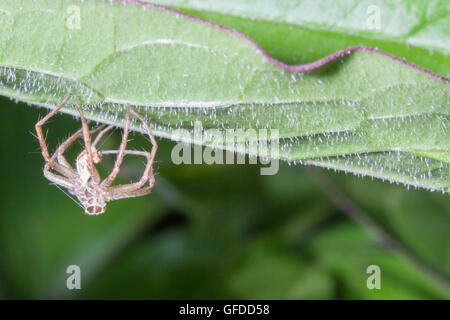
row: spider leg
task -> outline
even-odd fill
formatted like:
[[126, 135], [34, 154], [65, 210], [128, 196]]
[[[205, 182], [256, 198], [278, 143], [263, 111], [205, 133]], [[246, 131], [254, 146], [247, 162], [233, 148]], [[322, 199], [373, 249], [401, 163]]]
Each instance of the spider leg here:
[[150, 157], [152, 164], [155, 157], [158, 147], [158, 145], [147, 123], [140, 114], [133, 110], [130, 111], [133, 113], [134, 117], [135, 116], [142, 122], [149, 136], [152, 146], [152, 148]]
[[44, 176], [50, 181], [65, 188], [69, 190], [73, 190], [73, 185], [68, 178], [55, 174], [50, 171], [50, 165], [47, 163], [44, 167]]
[[92, 168], [94, 167], [92, 151], [92, 147], [88, 124], [85, 117], [81, 107], [76, 99], [75, 100], [75, 104], [77, 107], [80, 114], [80, 116], [82, 124], [82, 129], [83, 137], [85, 145], [85, 150], [87, 151], [89, 164]]
[[[133, 150], [126, 150], [124, 151], [125, 155], [134, 155], [143, 156], [148, 157], [146, 156], [150, 154], [149, 152]], [[115, 150], [102, 150], [104, 151], [100, 151], [102, 155], [115, 154], [119, 153], [121, 151]]]
[[133, 115], [137, 117], [143, 124], [146, 129], [152, 145], [152, 149], [150, 153], [146, 152], [147, 156], [147, 164], [144, 173], [139, 182], [135, 183], [135, 185], [140, 187], [144, 186], [147, 181], [149, 181], [149, 185], [153, 187], [155, 180], [153, 173], [153, 165], [156, 154], [158, 147], [158, 145], [147, 123], [144, 119], [140, 114], [133, 110], [132, 111]]
[[35, 128], [37, 135], [41, 148], [44, 159], [48, 162], [50, 161], [50, 157], [47, 145], [46, 144], [44, 135], [42, 131], [42, 126], [53, 116], [66, 104], [69, 99], [71, 95], [69, 94], [68, 94], [61, 103], [57, 106], [43, 118], [35, 124]]
[[50, 112], [46, 116], [36, 123], [35, 128], [40, 146], [41, 147], [42, 155], [48, 167], [47, 170], [51, 167], [53, 169], [64, 175], [68, 175], [70, 177], [73, 173], [69, 170], [63, 165], [56, 162], [50, 157], [48, 149], [42, 129], [42, 126], [62, 108], [67, 102], [71, 96], [71, 94], [68, 94], [59, 105], [58, 105]]
[[[147, 158], [147, 162], [146, 167], [143, 174], [141, 178], [138, 182], [130, 184], [124, 185], [114, 186], [109, 189], [111, 200], [117, 199], [126, 198], [137, 196], [144, 195], [152, 192], [155, 182], [155, 178], [153, 172], [153, 164], [156, 153], [158, 148], [156, 140], [151, 132], [150, 128], [142, 117], [142, 116], [133, 110], [131, 112], [141, 121], [146, 129], [149, 136], [152, 144], [152, 148], [151, 152], [131, 151], [127, 149], [126, 154], [131, 154], [144, 156]], [[111, 153], [115, 153], [117, 151], [104, 151], [103, 154]], [[148, 180], [149, 186], [140, 190], [147, 182]]]
[[93, 180], [98, 184], [101, 180], [100, 176], [94, 164], [94, 159], [96, 163], [102, 160], [97, 158], [97, 151], [95, 158], [94, 158], [92, 144], [88, 124], [85, 117], [81, 107], [75, 98], [75, 103], [79, 111], [82, 124], [83, 137], [88, 158], [88, 169]]
[[110, 174], [105, 178], [101, 184], [101, 187], [109, 187], [114, 181], [119, 173], [121, 164], [122, 164], [125, 153], [126, 146], [128, 141], [129, 126], [130, 118], [130, 107], [128, 104], [126, 114], [126, 120], [123, 134], [121, 143], [114, 166]]
[[81, 129], [77, 131], [63, 142], [63, 143], [60, 144], [51, 158], [53, 159], [51, 160], [56, 160], [60, 163], [64, 165], [73, 170], [74, 170], [72, 166], [70, 164], [66, 159], [63, 154], [65, 151], [74, 141], [82, 136], [82, 129]]
[[[58, 162], [64, 165], [73, 170], [75, 170], [73, 168], [63, 155], [64, 153], [75, 141], [83, 136], [83, 129], [81, 129], [77, 131], [63, 142], [59, 146], [52, 157], [52, 161], [53, 160], [57, 157]], [[102, 125], [90, 131], [89, 133], [92, 134], [104, 128], [106, 126]]]
[[116, 200], [128, 198], [132, 198], [146, 195], [152, 193], [152, 192], [154, 188], [154, 183], [153, 183], [149, 186], [141, 189], [129, 190], [128, 191], [122, 190], [118, 193], [117, 190], [110, 190], [112, 193], [109, 197], [108, 201], [112, 200]]
[[148, 181], [149, 185], [153, 185], [155, 179], [153, 173], [153, 160], [151, 157], [151, 153], [147, 152], [131, 151], [126, 151], [126, 154], [141, 155], [147, 157], [147, 163], [142, 176], [139, 181], [134, 183], [110, 187], [111, 193], [116, 193], [132, 191], [142, 188]]
[[[144, 173], [139, 182], [128, 184], [114, 186], [109, 188], [108, 191], [109, 196], [108, 201], [139, 196], [144, 195], [151, 193], [154, 187], [155, 179], [153, 174], [152, 167], [151, 153], [142, 151], [130, 150], [126, 150], [125, 153], [127, 155], [133, 155], [142, 156], [147, 158], [147, 164]], [[114, 150], [108, 150], [100, 152], [104, 155], [109, 154], [116, 154], [120, 151]], [[141, 189], [145, 184], [148, 180], [149, 185], [148, 187]]]
[[[113, 125], [109, 125], [109, 126], [103, 129], [96, 137], [92, 145], [94, 147], [96, 147], [97, 144], [106, 132], [107, 132], [113, 128], [115, 127]], [[102, 127], [104, 127], [103, 125]]]

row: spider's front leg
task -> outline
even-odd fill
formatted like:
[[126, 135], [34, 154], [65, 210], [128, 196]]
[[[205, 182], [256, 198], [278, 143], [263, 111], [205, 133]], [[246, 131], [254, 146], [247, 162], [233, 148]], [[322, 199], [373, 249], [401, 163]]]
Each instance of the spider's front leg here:
[[[100, 176], [94, 164], [100, 163], [102, 159], [101, 158], [101, 153], [97, 150], [95, 146], [99, 140], [106, 132], [112, 128], [112, 125], [104, 129], [102, 128], [105, 126], [101, 126], [91, 131], [89, 131], [88, 123], [85, 117], [81, 107], [77, 100], [75, 98], [75, 104], [78, 109], [80, 116], [82, 124], [82, 128], [81, 130], [84, 141], [85, 147], [84, 149], [77, 158], [76, 162], [77, 164], [77, 170], [78, 174], [82, 179], [86, 181], [92, 178], [96, 184], [99, 184], [101, 180]], [[91, 139], [91, 133], [99, 129], [103, 129], [104, 130], [99, 133], [99, 137], [95, 140], [93, 145]]]
[[71, 95], [69, 94], [68, 94], [61, 103], [57, 106], [43, 118], [40, 120], [35, 124], [35, 128], [40, 145], [42, 153], [43, 156], [46, 162], [50, 162], [51, 160], [48, 149], [42, 129], [42, 126], [52, 117], [66, 104], [69, 99]]
[[75, 174], [71, 170], [63, 165], [58, 163], [51, 158], [46, 143], [42, 128], [44, 124], [60, 110], [67, 102], [72, 95], [68, 94], [61, 103], [57, 106], [43, 118], [35, 124], [35, 128], [37, 136], [41, 149], [42, 155], [46, 163], [44, 170], [44, 174], [47, 178], [53, 182], [55, 182], [50, 179], [55, 179], [49, 170], [50, 168], [55, 170], [61, 174], [69, 178], [73, 178]]
[[[56, 160], [61, 164], [65, 166], [74, 170], [70, 164], [66, 159], [64, 155], [65, 151], [77, 140], [83, 136], [83, 132], [81, 131], [84, 129], [80, 129], [68, 138], [62, 143], [60, 144], [51, 158], [54, 162]], [[99, 131], [100, 130], [104, 129], [105, 125], [102, 125], [98, 127], [93, 129], [89, 132], [91, 135]]]
[[71, 179], [55, 174], [51, 172], [50, 163], [46, 163], [46, 164], [43, 171], [44, 172], [44, 176], [50, 181], [57, 185], [61, 186], [67, 189], [72, 193], [72, 191], [74, 186], [71, 181]]

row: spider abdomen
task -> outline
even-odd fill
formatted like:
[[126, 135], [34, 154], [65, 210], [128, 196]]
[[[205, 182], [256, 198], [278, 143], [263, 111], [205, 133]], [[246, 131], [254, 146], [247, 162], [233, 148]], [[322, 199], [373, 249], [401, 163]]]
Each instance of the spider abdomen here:
[[84, 184], [81, 180], [79, 184], [78, 182], [75, 187], [75, 195], [83, 206], [87, 215], [100, 215], [106, 212], [106, 202], [102, 191], [98, 185], [92, 185], [92, 183]]

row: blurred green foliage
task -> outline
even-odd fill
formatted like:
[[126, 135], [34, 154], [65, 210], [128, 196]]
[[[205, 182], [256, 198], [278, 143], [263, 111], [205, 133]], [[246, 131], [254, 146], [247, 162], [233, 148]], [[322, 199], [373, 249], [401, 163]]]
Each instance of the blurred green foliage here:
[[[449, 298], [450, 260], [450, 201], [448, 195], [418, 190], [408, 190], [401, 186], [329, 172], [324, 172], [383, 228], [399, 241], [434, 274], [425, 272], [408, 258], [381, 245], [370, 230], [350, 220], [332, 204], [312, 179], [308, 167], [282, 165], [278, 174], [273, 176], [260, 176], [258, 166], [242, 165], [174, 165], [169, 158], [174, 142], [161, 140], [156, 164], [157, 180], [155, 191], [151, 196], [110, 202], [105, 216], [87, 217], [76, 204], [42, 176], [43, 162], [37, 141], [33, 136], [35, 122], [48, 111], [31, 107], [1, 98], [0, 136], [1, 154], [0, 233], [0, 299], [66, 298], [70, 299], [91, 298], [160, 299], [164, 298], [325, 299], [384, 299]], [[48, 126], [48, 142], [52, 149], [81, 124], [69, 116], [58, 115]], [[69, 291], [66, 287], [66, 268], [70, 265], [80, 265], [82, 272], [82, 289]], [[140, 160], [127, 158], [121, 173], [122, 183], [137, 178], [142, 167]], [[380, 290], [368, 290], [366, 268], [371, 264], [379, 265], [382, 273]], [[140, 148], [148, 147], [148, 140], [136, 133], [130, 145]], [[120, 139], [120, 130], [110, 137], [106, 143], [118, 145]], [[105, 159], [103, 171], [110, 169], [111, 159]]]

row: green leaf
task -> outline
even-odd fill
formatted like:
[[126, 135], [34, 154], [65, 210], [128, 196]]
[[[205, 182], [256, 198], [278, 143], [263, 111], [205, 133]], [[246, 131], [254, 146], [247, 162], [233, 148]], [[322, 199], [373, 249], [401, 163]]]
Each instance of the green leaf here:
[[[255, 41], [272, 56], [286, 63], [295, 64], [311, 62], [350, 46], [363, 45], [378, 48], [450, 78], [450, 18], [448, 1], [442, 0], [435, 1], [407, 0], [396, 1], [386, 0], [261, 0], [241, 0], [221, 1], [199, 0], [157, 0], [152, 2], [177, 8], [183, 11], [240, 31]], [[372, 24], [376, 18], [379, 9], [379, 27]]]
[[[129, 103], [136, 107], [146, 118], [156, 135], [257, 155], [324, 166], [434, 190], [448, 191], [450, 185], [449, 148], [449, 83], [376, 52], [360, 51], [341, 57], [317, 69], [302, 73], [291, 72], [274, 64], [252, 43], [238, 34], [165, 10], [150, 6], [92, 1], [61, 1], [35, 2], [0, 1], [1, 24], [0, 43], [0, 94], [36, 105], [51, 107], [58, 103], [70, 92], [86, 105], [87, 118], [123, 126], [124, 106]], [[244, 149], [241, 145], [227, 145], [219, 139], [194, 135], [195, 121], [201, 121], [203, 134], [208, 129], [253, 129], [258, 132], [279, 130], [279, 154], [270, 153], [255, 143]], [[69, 6], [80, 8], [80, 29], [73, 28]], [[76, 115], [72, 104], [62, 110]], [[268, 137], [258, 136], [254, 142], [265, 142]], [[137, 123], [132, 123], [132, 129], [142, 130]]]

